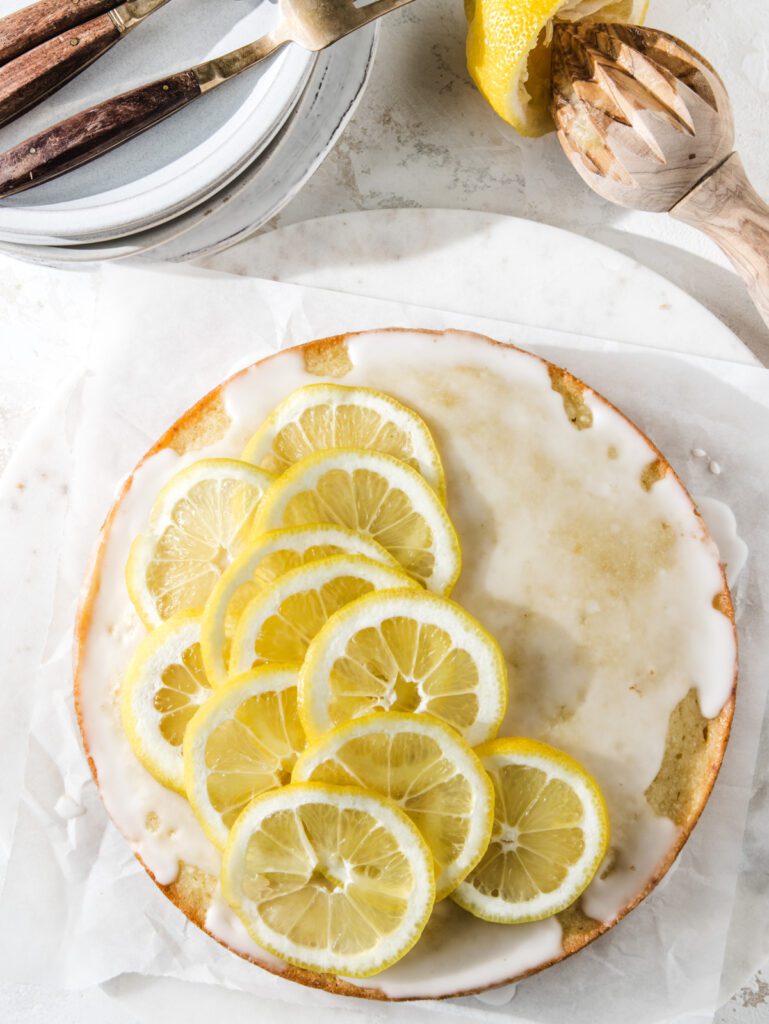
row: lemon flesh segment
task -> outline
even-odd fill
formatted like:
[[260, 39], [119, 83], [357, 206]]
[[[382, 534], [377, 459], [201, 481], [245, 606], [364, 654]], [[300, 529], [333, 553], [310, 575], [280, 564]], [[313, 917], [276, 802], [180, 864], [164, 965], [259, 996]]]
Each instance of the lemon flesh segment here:
[[394, 800], [417, 826], [431, 851], [435, 864], [436, 901], [448, 895], [480, 860], [488, 846], [494, 818], [492, 784], [479, 759], [451, 728], [427, 715], [386, 712], [365, 717], [341, 726], [327, 734], [300, 756], [292, 773], [293, 782], [315, 781], [336, 785], [354, 785]]
[[453, 727], [471, 747], [494, 737], [505, 714], [508, 695], [507, 668], [497, 641], [470, 615], [453, 601], [417, 589], [372, 593], [353, 602], [331, 617], [309, 646], [299, 679], [300, 708], [306, 732], [312, 738], [349, 720], [380, 711], [425, 712]]
[[254, 536], [277, 528], [323, 522], [347, 527], [374, 539], [394, 556], [406, 572], [429, 589], [441, 593], [448, 593], [460, 574], [461, 556], [458, 538], [444, 507], [433, 490], [413, 468], [389, 455], [354, 449], [347, 449], [311, 455], [292, 466], [276, 481], [259, 509], [254, 522]]
[[310, 525], [273, 531], [263, 535], [248, 547], [229, 565], [215, 585], [205, 605], [201, 627], [201, 647], [207, 675], [214, 687], [227, 681], [231, 644], [239, 618], [248, 603], [260, 594], [281, 575], [300, 566], [339, 554], [362, 555], [392, 567], [398, 568], [397, 560], [373, 540], [346, 528], [326, 525]]
[[246, 445], [241, 458], [278, 475], [296, 462], [315, 452], [334, 449], [363, 449], [383, 452], [409, 464], [422, 475], [441, 499], [445, 501], [445, 477], [436, 445], [424, 421], [414, 412], [390, 396], [372, 389], [324, 383], [299, 388], [280, 403]]
[[243, 610], [232, 642], [229, 667], [230, 675], [236, 675], [258, 665], [274, 662], [302, 661], [310, 642], [333, 614], [345, 605], [367, 593], [380, 589], [406, 586], [419, 589], [416, 583], [399, 569], [389, 567], [362, 556], [338, 555], [299, 567], [281, 576], [261, 594], [254, 598]]
[[465, 5], [468, 18], [467, 65], [471, 76], [482, 94], [496, 112], [523, 135], [538, 136], [555, 129], [551, 115], [550, 51], [553, 20], [576, 21], [584, 18], [609, 22], [642, 23], [649, 0], [466, 0]]
[[533, 740], [513, 738], [496, 740], [479, 748], [477, 752], [493, 782], [495, 793], [495, 820], [490, 844], [480, 863], [452, 894], [452, 899], [475, 916], [500, 923], [519, 923], [538, 920], [554, 915], [575, 902], [593, 878], [606, 853], [609, 837], [608, 813], [598, 784], [577, 761], [559, 750]]
[[224, 897], [234, 909], [257, 944], [290, 963], [314, 971], [354, 977], [369, 977], [396, 962], [418, 941], [434, 904], [434, 880], [431, 854], [416, 827], [397, 805], [379, 796], [354, 788], [311, 783], [288, 786], [258, 797], [244, 811], [233, 826], [223, 857], [221, 883]]
[[248, 539], [255, 511], [273, 478], [263, 470], [245, 463], [228, 459], [205, 459], [192, 464], [174, 476], [160, 492], [153, 506], [148, 528], [133, 541], [126, 569], [126, 582], [130, 597], [141, 619], [150, 628], [186, 608], [202, 608], [219, 577]]
[[224, 848], [231, 826], [245, 806], [257, 795], [285, 784], [289, 781], [295, 761], [305, 744], [305, 737], [297, 712], [297, 665], [281, 665], [260, 668], [245, 674], [222, 687], [199, 709], [190, 722], [184, 738], [184, 784], [187, 797], [206, 834], [220, 848]]
[[200, 612], [189, 611], [181, 613], [157, 628], [139, 644], [130, 663], [121, 687], [121, 710], [124, 729], [135, 754], [151, 774], [162, 784], [184, 794], [182, 743], [188, 725], [194, 714], [211, 693], [210, 685], [204, 672], [200, 647]]

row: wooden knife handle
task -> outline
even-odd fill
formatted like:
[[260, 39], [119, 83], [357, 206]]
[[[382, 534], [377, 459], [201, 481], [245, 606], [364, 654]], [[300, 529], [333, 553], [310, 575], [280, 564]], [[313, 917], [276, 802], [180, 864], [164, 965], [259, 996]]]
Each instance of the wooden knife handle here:
[[0, 199], [56, 177], [113, 149], [156, 124], [201, 95], [200, 82], [191, 70], [186, 70], [137, 88], [78, 113], [0, 155]]
[[31, 49], [74, 26], [79, 25], [104, 13], [117, 6], [120, 0], [41, 0], [0, 19], [0, 63], [4, 63]]
[[[761, 316], [769, 327], [769, 207], [752, 188], [738, 154], [734, 153], [669, 211], [672, 216], [705, 232], [721, 247], [742, 277]], [[769, 363], [769, 351], [769, 347], [765, 353], [755, 353]]]
[[20, 55], [0, 68], [0, 128], [4, 125], [57, 90], [101, 56], [122, 37], [108, 13], [69, 30]]

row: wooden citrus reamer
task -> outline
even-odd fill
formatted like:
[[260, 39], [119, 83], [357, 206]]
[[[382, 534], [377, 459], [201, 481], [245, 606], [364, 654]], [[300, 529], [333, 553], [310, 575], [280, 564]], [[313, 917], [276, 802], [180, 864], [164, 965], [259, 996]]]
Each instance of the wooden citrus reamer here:
[[[552, 110], [562, 147], [583, 180], [597, 193], [612, 202], [635, 209], [664, 212], [705, 232], [722, 248], [744, 280], [763, 319], [769, 326], [769, 208], [751, 187], [734, 146], [734, 125], [726, 88], [712, 66], [684, 42], [664, 32], [635, 26], [562, 22], [555, 26], [552, 54]], [[769, 349], [759, 355], [768, 363]]]

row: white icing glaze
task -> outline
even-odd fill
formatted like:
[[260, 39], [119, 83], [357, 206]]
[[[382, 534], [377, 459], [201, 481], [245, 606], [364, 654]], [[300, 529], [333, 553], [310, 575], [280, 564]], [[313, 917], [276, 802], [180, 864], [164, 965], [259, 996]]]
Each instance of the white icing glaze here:
[[[503, 733], [532, 735], [564, 748], [588, 765], [605, 791], [612, 825], [612, 870], [593, 881], [585, 896], [585, 911], [603, 921], [613, 921], [629, 899], [642, 891], [677, 836], [675, 825], [654, 815], [643, 795], [660, 767], [670, 711], [695, 686], [704, 715], [716, 716], [731, 692], [735, 654], [732, 624], [711, 605], [722, 584], [717, 552], [678, 482], [670, 474], [646, 491], [639, 478], [654, 456], [644, 439], [621, 416], [590, 392], [584, 397], [594, 419], [590, 429], [578, 430], [567, 420], [561, 395], [552, 389], [546, 366], [529, 356], [462, 335], [372, 333], [349, 341], [352, 366], [343, 383], [378, 387], [419, 411], [433, 431], [446, 466], [450, 512], [464, 546], [464, 570], [454, 595], [497, 636], [509, 660], [515, 682]], [[214, 455], [236, 455], [273, 406], [297, 387], [320, 379], [305, 372], [302, 354], [291, 350], [250, 369], [226, 387], [223, 400], [231, 423], [222, 441], [182, 458], [167, 450], [145, 462], [117, 513], [108, 542], [81, 674], [84, 726], [107, 809], [160, 882], [176, 878], [180, 859], [216, 874], [220, 860], [182, 798], [158, 785], [134, 759], [121, 730], [115, 699], [124, 667], [142, 630], [127, 598], [122, 575], [130, 541], [146, 521], [154, 496], [168, 477], [191, 460]], [[437, 909], [425, 936], [405, 959], [369, 982], [392, 996], [436, 995], [493, 984], [558, 957], [562, 945], [558, 920], [507, 928], [476, 921], [445, 900]], [[208, 913], [207, 928], [226, 943], [252, 956], [258, 952], [237, 920], [218, 899]]]
[[726, 504], [717, 499], [707, 497], [697, 500], [698, 507], [718, 548], [721, 560], [725, 567], [729, 586], [734, 586], [747, 560], [749, 547], [739, 535], [737, 522], [733, 512]]

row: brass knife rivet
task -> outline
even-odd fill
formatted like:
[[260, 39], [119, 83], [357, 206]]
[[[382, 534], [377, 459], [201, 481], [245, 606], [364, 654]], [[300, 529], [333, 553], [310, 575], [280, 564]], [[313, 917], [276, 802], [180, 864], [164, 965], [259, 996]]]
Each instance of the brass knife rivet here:
[[162, 87], [163, 91], [169, 91], [169, 86], [166, 84], [165, 83]]
[[79, 45], [79, 38], [74, 38], [70, 40], [70, 45], [73, 47]]
[[37, 150], [36, 147], [30, 147], [29, 152], [32, 155], [36, 154]]

